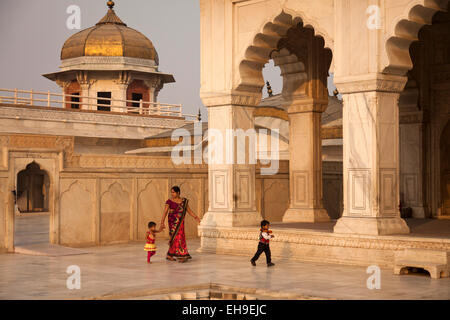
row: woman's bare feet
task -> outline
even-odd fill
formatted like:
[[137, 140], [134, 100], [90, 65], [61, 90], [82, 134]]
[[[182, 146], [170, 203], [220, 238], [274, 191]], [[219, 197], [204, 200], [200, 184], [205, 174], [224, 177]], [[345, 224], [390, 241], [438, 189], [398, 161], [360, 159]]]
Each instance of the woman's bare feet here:
[[166, 259], [172, 261], [176, 261], [176, 259], [170, 256], [167, 256]]

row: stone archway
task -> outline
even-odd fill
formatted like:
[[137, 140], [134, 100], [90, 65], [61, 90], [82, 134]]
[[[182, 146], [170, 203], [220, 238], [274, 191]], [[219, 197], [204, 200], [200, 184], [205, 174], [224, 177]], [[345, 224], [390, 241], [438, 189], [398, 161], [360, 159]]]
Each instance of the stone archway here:
[[51, 240], [52, 222], [54, 206], [53, 202], [54, 198], [53, 193], [53, 183], [52, 170], [49, 171], [48, 163], [44, 160], [41, 164], [40, 160], [21, 158], [15, 169], [15, 186], [14, 190], [15, 200], [13, 231], [14, 235], [14, 247], [21, 249], [30, 245], [35, 245], [40, 244], [47, 245]]
[[[400, 170], [399, 111], [399, 97], [405, 86], [413, 98], [416, 92], [408, 81], [407, 72], [413, 68], [413, 61], [410, 54], [410, 45], [419, 39], [419, 32], [424, 25], [431, 24], [436, 13], [447, 10], [448, 0], [413, 0], [400, 17], [391, 21], [386, 15], [384, 19], [392, 24], [384, 35], [385, 49], [380, 56], [378, 72], [355, 77], [351, 79], [343, 77], [338, 85], [338, 89], [344, 97], [344, 207], [344, 214], [333, 229], [337, 233], [386, 234], [409, 233], [409, 228], [399, 213], [401, 183], [399, 174]], [[421, 176], [416, 172], [402, 172], [410, 193], [417, 193], [414, 189], [421, 181], [415, 178]], [[423, 211], [418, 210], [418, 214], [424, 215]], [[413, 203], [419, 208], [421, 203]], [[417, 167], [414, 163], [411, 167]], [[435, 193], [432, 189], [429, 193]]]
[[[8, 151], [10, 160], [8, 172], [7, 187], [9, 191], [7, 201], [5, 223], [5, 247], [8, 252], [14, 252], [15, 245], [19, 244], [19, 246], [23, 245], [24, 241], [16, 241], [16, 229], [18, 219], [31, 217], [38, 219], [38, 216], [44, 216], [40, 225], [45, 227], [45, 236], [43, 232], [40, 238], [40, 242], [55, 244], [59, 244], [59, 199], [57, 195], [59, 194], [59, 181], [61, 153], [52, 151], [32, 150], [25, 151], [21, 150], [12, 149]], [[43, 208], [48, 209], [46, 213], [31, 213], [21, 214], [17, 207], [16, 199], [14, 194], [17, 194], [17, 179], [20, 172], [26, 170], [29, 165], [34, 162], [33, 166], [37, 166], [48, 175], [48, 180], [44, 179], [44, 185], [47, 180], [48, 182], [46, 190], [48, 201], [48, 205]], [[33, 240], [27, 239], [26, 244], [33, 243]], [[36, 227], [29, 230], [40, 232]], [[32, 235], [25, 233], [30, 237]]]
[[256, 92], [260, 93], [264, 80], [262, 76], [262, 67], [272, 58], [276, 66], [280, 67], [283, 80], [282, 94], [284, 102], [283, 107], [289, 115], [290, 139], [290, 162], [290, 195], [289, 208], [283, 216], [283, 222], [313, 222], [328, 221], [329, 217], [323, 206], [321, 140], [321, 113], [328, 107], [328, 99], [327, 78], [332, 59], [332, 50], [326, 47], [326, 40], [321, 36], [316, 34], [315, 29], [309, 25], [305, 26], [301, 18], [294, 18], [288, 14], [283, 12], [272, 21], [266, 24], [261, 33], [256, 35], [252, 45], [247, 49], [245, 58], [240, 65], [241, 83], [236, 90], [252, 88]]
[[[411, 67], [407, 74], [408, 80], [405, 90], [401, 93], [399, 103], [400, 153], [400, 185], [401, 205], [405, 210], [409, 210], [414, 218], [439, 217], [444, 211], [442, 210], [443, 200], [441, 196], [445, 190], [442, 178], [442, 161], [440, 157], [443, 130], [449, 119], [450, 109], [449, 105], [450, 97], [450, 43], [450, 1], [445, 1], [448, 5], [446, 12], [441, 10], [435, 11], [428, 21], [429, 23], [420, 27], [417, 31], [416, 39], [409, 47], [408, 54], [411, 61]], [[403, 20], [399, 24], [406, 24]]]
[[[243, 56], [235, 57], [236, 62], [228, 65], [235, 69], [229, 70], [232, 75], [231, 87], [221, 88], [220, 91], [202, 92], [202, 100], [208, 108], [209, 120], [209, 128], [221, 132], [225, 138], [227, 130], [254, 130], [255, 126], [253, 114], [261, 100], [264, 81], [262, 70], [265, 64], [271, 59], [281, 68], [283, 77], [283, 96], [286, 103], [283, 108], [290, 114], [291, 127], [297, 128], [291, 131], [293, 144], [301, 144], [303, 148], [291, 152], [292, 158], [298, 161], [289, 161], [294, 167], [290, 170], [292, 186], [291, 208], [285, 215], [287, 221], [319, 221], [330, 220], [322, 204], [322, 189], [320, 120], [321, 114], [328, 103], [327, 77], [331, 62], [331, 50], [327, 48], [332, 42], [329, 37], [317, 36], [315, 27], [304, 23], [304, 19], [282, 12], [263, 25], [260, 31], [252, 39], [247, 47], [243, 46]], [[256, 210], [255, 199], [255, 166], [249, 163], [241, 164], [217, 164], [209, 159], [209, 186], [210, 197], [209, 208], [202, 222], [202, 226], [237, 226], [257, 224], [262, 218]], [[248, 156], [250, 148], [240, 151]], [[211, 88], [217, 87], [216, 82], [211, 80]], [[309, 160], [303, 162], [303, 155]]]

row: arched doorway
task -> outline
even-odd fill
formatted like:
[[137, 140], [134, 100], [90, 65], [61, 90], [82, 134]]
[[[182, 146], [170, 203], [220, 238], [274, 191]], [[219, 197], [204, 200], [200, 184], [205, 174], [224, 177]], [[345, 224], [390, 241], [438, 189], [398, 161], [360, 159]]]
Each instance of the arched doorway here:
[[27, 167], [18, 173], [16, 179], [16, 211], [14, 225], [14, 244], [17, 253], [18, 248], [30, 245], [41, 244], [46, 244], [50, 242], [50, 205], [49, 201], [50, 197], [50, 178], [47, 172], [41, 169], [39, 164], [34, 161], [25, 166]]
[[440, 176], [441, 186], [441, 203], [442, 203], [440, 215], [442, 217], [450, 218], [450, 155], [450, 122], [448, 122], [441, 136], [440, 143], [440, 164], [441, 172]]
[[50, 183], [48, 174], [43, 170], [39, 166], [36, 162], [32, 162], [23, 170], [18, 173], [17, 178], [16, 201], [19, 212], [23, 213], [40, 212], [44, 212], [48, 211], [49, 202], [48, 195]]

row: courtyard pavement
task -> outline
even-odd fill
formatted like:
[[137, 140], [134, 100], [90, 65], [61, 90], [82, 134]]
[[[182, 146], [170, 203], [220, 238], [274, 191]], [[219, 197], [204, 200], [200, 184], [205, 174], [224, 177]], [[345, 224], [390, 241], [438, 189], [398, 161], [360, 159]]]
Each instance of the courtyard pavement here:
[[[264, 254], [260, 258], [255, 268], [249, 262], [250, 256], [238, 256], [197, 253], [200, 243], [198, 239], [188, 240], [188, 247], [193, 259], [185, 264], [165, 260], [165, 253], [168, 249], [167, 240], [157, 240], [158, 250], [150, 265], [146, 263], [146, 253], [143, 249], [144, 243], [135, 243], [77, 249], [53, 246], [48, 243], [48, 215], [22, 216], [16, 220], [15, 240], [16, 250], [26, 254], [0, 254], [0, 299], [69, 299], [90, 298], [151, 299], [157, 291], [166, 288], [193, 288], [213, 284], [271, 292], [271, 297], [276, 297], [278, 291], [286, 295], [332, 299], [441, 299], [450, 300], [450, 278], [433, 279], [425, 275], [394, 275], [392, 269], [381, 268], [381, 288], [369, 290], [366, 283], [371, 274], [366, 273], [366, 267], [340, 265], [293, 261], [275, 261], [276, 267], [266, 268]], [[79, 266], [81, 273], [81, 289], [67, 289], [66, 282], [69, 276], [67, 268], [74, 265]], [[258, 244], [255, 240], [255, 251]]]
[[[257, 288], [320, 298], [345, 299], [450, 299], [450, 278], [436, 279], [419, 275], [394, 276], [391, 269], [381, 269], [381, 289], [368, 290], [366, 283], [369, 276], [365, 267], [312, 263], [310, 262], [274, 261], [277, 266], [267, 269], [263, 255], [258, 262], [257, 267], [252, 267], [249, 262], [250, 257], [195, 253], [199, 245], [199, 240], [189, 240], [188, 244], [193, 260], [183, 264], [164, 260], [167, 247], [165, 239], [158, 242], [158, 251], [151, 264], [146, 264], [146, 254], [141, 243], [85, 248], [86, 254], [53, 256], [39, 256], [20, 254], [0, 254], [0, 299], [61, 299], [96, 298], [106, 295], [114, 295], [124, 299], [132, 297], [139, 298], [136, 292], [169, 287], [192, 286], [208, 283], [212, 283], [247, 288]], [[81, 272], [81, 289], [67, 290], [66, 281], [69, 276], [66, 271], [70, 265], [79, 265]]]

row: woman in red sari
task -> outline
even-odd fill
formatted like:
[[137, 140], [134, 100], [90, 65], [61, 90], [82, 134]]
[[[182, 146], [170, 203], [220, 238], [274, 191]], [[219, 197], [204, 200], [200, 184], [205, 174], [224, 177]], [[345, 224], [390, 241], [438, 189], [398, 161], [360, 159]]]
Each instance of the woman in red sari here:
[[169, 243], [169, 248], [166, 259], [168, 260], [175, 261], [177, 257], [179, 262], [185, 262], [191, 258], [187, 249], [185, 235], [184, 221], [187, 213], [193, 217], [199, 224], [201, 221], [190, 208], [188, 204], [188, 199], [180, 197], [180, 189], [177, 185], [171, 188], [171, 194], [172, 198], [167, 200], [165, 207], [160, 230], [164, 229], [166, 216], [168, 215], [169, 233], [170, 240]]

